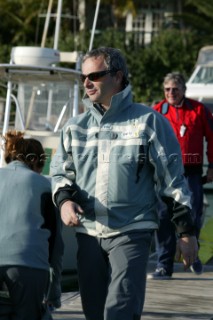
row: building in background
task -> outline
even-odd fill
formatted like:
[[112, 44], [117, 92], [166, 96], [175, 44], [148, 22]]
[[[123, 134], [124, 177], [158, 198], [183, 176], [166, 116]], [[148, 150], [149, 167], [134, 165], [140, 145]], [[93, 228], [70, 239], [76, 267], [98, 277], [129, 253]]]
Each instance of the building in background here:
[[[112, 27], [121, 30], [125, 30], [127, 38], [126, 44], [132, 36], [135, 44], [138, 45], [144, 46], [150, 43], [153, 37], [157, 35], [163, 26], [170, 27], [174, 26], [176, 23], [174, 19], [174, 13], [182, 14], [182, 0], [174, 1], [165, 0], [159, 1], [152, 0], [148, 1], [135, 1], [126, 1], [126, 5], [122, 6], [118, 4], [112, 6], [103, 1], [100, 6], [99, 14], [99, 18], [97, 22], [97, 32], [100, 32], [108, 27]], [[84, 0], [78, 0], [78, 8], [79, 26], [80, 30], [85, 30], [85, 28], [91, 30], [94, 16], [94, 11], [96, 3], [87, 2]]]

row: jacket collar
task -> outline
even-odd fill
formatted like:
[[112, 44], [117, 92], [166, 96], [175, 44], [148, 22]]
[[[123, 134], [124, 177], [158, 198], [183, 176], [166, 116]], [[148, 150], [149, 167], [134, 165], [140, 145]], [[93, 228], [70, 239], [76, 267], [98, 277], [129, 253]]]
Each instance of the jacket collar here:
[[[110, 105], [110, 108], [105, 112], [103, 116], [110, 116], [114, 114], [120, 113], [132, 104], [132, 98], [131, 87], [129, 84], [126, 88], [113, 96], [112, 97]], [[97, 109], [86, 94], [82, 100], [85, 106], [93, 112], [91, 113], [93, 113], [97, 114], [98, 112], [101, 116], [101, 112]]]
[[30, 169], [25, 163], [24, 163], [18, 160], [15, 160], [11, 162], [8, 164], [8, 167], [16, 169], [14, 168], [23, 168], [31, 170]]

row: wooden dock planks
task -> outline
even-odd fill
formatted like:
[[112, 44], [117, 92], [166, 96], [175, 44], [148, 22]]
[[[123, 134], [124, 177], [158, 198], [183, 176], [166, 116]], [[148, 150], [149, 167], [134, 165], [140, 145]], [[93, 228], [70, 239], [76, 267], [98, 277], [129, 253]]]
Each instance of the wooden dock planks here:
[[[171, 280], [147, 280], [146, 300], [145, 302], [144, 311], [141, 317], [141, 320], [165, 320], [169, 319], [176, 320], [213, 320], [213, 266], [204, 266], [204, 273], [199, 276], [195, 275], [189, 271], [185, 272], [182, 271], [182, 265], [175, 268], [175, 272]], [[82, 310], [80, 296], [78, 292], [70, 292], [68, 293], [63, 293], [62, 300], [62, 307], [53, 313], [54, 320], [66, 320], [70, 319], [75, 320], [85, 320]]]

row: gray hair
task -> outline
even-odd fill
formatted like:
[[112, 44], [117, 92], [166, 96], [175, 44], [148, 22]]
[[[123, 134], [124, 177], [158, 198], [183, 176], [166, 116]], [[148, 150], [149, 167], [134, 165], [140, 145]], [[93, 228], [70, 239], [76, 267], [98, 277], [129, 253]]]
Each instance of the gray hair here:
[[171, 72], [173, 73], [168, 73], [164, 78], [164, 80], [163, 85], [164, 85], [170, 81], [172, 81], [176, 83], [177, 84], [181, 85], [183, 89], [186, 89], [185, 79], [183, 75], [181, 73], [177, 72]]
[[107, 47], [99, 47], [101, 48], [94, 49], [86, 53], [83, 58], [82, 63], [84, 63], [88, 58], [95, 57], [103, 56], [104, 57], [104, 61], [108, 70], [111, 70], [115, 72], [120, 71], [122, 71], [123, 75], [123, 80], [122, 84], [124, 88], [128, 85], [129, 81], [128, 80], [128, 70], [125, 59], [120, 50], [115, 48]]

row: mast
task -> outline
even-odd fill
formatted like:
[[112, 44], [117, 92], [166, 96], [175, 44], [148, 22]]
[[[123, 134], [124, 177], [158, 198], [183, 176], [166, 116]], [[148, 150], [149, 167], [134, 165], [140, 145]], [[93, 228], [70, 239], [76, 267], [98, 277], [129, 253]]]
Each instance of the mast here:
[[92, 31], [91, 36], [89, 48], [89, 50], [91, 50], [93, 46], [94, 35], [95, 33], [97, 21], [99, 10], [100, 4], [100, 0], [97, 0], [96, 7], [95, 15], [94, 18]]
[[45, 47], [45, 44], [48, 30], [50, 18], [53, 2], [53, 0], [49, 0], [48, 8], [46, 17], [45, 22], [42, 38], [41, 47]]
[[63, 2], [62, 0], [58, 0], [57, 14], [56, 23], [55, 33], [54, 42], [54, 46], [53, 48], [57, 50], [58, 48], [59, 35], [60, 29], [61, 18], [62, 6], [62, 2]]

